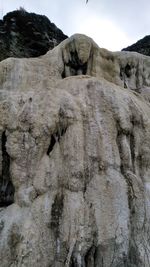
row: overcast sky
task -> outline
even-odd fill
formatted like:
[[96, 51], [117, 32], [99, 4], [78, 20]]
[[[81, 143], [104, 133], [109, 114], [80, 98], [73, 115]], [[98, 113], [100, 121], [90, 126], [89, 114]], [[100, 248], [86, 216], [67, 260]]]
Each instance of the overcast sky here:
[[8, 12], [16, 9], [22, 6], [28, 11], [45, 15], [60, 28], [63, 32], [69, 36], [75, 33], [83, 33], [93, 38], [100, 47], [104, 47], [110, 50], [115, 51], [119, 50], [135, 42], [146, 35], [150, 34], [150, 0], [124, 0], [126, 1], [118, 0], [89, 0], [88, 4], [85, 4], [86, 0], [0, 0], [0, 15], [1, 17]]

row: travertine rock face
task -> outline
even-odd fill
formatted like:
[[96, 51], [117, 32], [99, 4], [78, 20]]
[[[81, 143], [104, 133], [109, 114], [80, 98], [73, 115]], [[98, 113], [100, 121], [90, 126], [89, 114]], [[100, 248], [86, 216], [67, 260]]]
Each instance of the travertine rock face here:
[[0, 161], [0, 255], [1, 267], [42, 267], [146, 267], [150, 266], [150, 146], [150, 106], [149, 101], [150, 79], [150, 58], [138, 54], [125, 52], [113, 53], [99, 48], [90, 38], [80, 35], [74, 35], [49, 52], [45, 56], [34, 59], [8, 59], [0, 63], [0, 138], [1, 142]]

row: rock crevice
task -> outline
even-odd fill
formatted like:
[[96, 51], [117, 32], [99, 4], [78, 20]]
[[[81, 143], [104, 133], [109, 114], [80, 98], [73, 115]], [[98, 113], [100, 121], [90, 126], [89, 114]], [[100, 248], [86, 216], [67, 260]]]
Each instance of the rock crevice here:
[[14, 194], [15, 190], [11, 180], [10, 169], [10, 157], [8, 153], [7, 152], [6, 145], [7, 139], [5, 130], [2, 134], [1, 139], [2, 157], [2, 169], [0, 177], [0, 207], [4, 207], [10, 205], [14, 202]]

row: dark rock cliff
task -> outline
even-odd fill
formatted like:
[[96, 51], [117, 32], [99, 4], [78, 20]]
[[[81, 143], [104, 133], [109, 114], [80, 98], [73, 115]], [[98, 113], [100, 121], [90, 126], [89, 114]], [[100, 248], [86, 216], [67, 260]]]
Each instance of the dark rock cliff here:
[[44, 54], [50, 49], [57, 45], [68, 37], [59, 29], [57, 28], [54, 23], [51, 23], [49, 19], [45, 16], [26, 12], [23, 8], [6, 14], [0, 22], [0, 61], [8, 57], [36, 57]]
[[150, 56], [150, 35], [148, 35], [138, 41], [134, 44], [123, 49], [122, 51], [132, 51], [140, 53], [145, 55]]

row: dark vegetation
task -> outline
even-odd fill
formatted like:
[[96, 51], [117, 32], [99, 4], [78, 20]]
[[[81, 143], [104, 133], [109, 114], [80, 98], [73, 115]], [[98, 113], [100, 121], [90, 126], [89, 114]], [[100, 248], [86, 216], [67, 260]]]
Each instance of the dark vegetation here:
[[142, 39], [138, 41], [134, 44], [123, 49], [122, 51], [127, 51], [136, 52], [146, 55], [146, 56], [150, 56], [150, 35], [149, 35], [147, 36], [146, 36]]
[[0, 51], [1, 49], [0, 57], [0, 61], [8, 57], [36, 57], [45, 54], [48, 50], [53, 48], [68, 37], [59, 29], [57, 28], [55, 24], [50, 21], [46, 16], [42, 15], [38, 15], [34, 13], [30, 13], [26, 12], [22, 7], [20, 10], [10, 12], [3, 17], [3, 20], [0, 20]]

